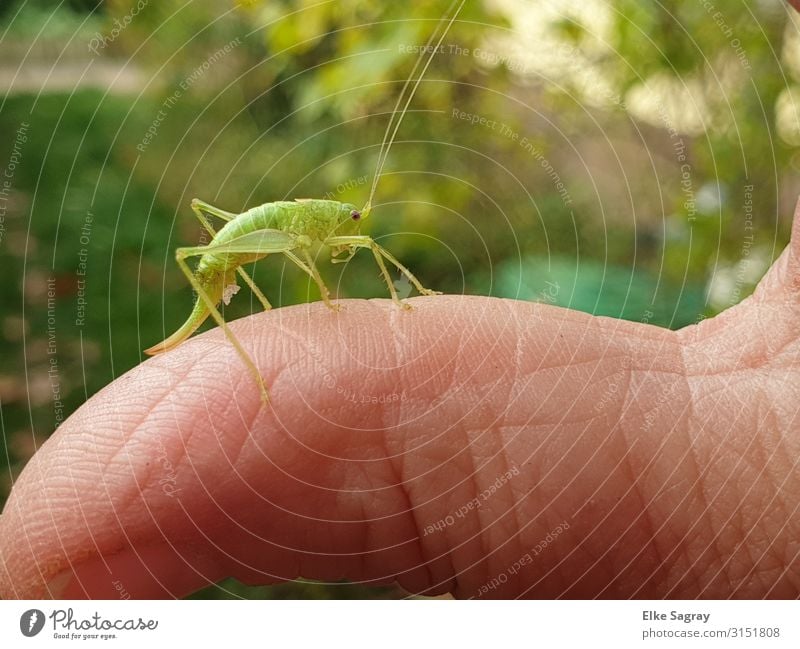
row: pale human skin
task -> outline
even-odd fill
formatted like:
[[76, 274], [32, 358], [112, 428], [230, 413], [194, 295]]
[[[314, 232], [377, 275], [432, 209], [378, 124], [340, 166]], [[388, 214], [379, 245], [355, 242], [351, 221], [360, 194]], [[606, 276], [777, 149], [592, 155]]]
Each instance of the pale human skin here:
[[[796, 215], [792, 242], [749, 298], [718, 316], [677, 332], [538, 304], [477, 297], [446, 296], [415, 299], [413, 312], [403, 312], [387, 300], [346, 301], [338, 314], [318, 303], [276, 310], [233, 322], [235, 333], [252, 353], [271, 390], [271, 406], [263, 407], [255, 381], [217, 328], [192, 339], [167, 354], [147, 361], [94, 396], [59, 428], [22, 471], [0, 521], [0, 596], [7, 598], [74, 597], [178, 597], [230, 575], [251, 584], [298, 577], [400, 584], [410, 592], [475, 597], [795, 598], [800, 594], [800, 471], [800, 219]], [[382, 405], [360, 403], [361, 395], [384, 397]]]

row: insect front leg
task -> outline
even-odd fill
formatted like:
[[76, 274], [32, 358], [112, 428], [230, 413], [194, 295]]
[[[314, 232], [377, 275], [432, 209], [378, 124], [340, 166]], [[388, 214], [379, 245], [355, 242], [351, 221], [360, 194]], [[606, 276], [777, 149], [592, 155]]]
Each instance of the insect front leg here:
[[[208, 220], [203, 212], [216, 216], [226, 221], [232, 220], [239, 215], [222, 210], [196, 198], [191, 201], [191, 208], [204, 228], [211, 234], [212, 238], [216, 236], [216, 231]], [[254, 281], [244, 269], [240, 267], [236, 270], [261, 304], [265, 311], [273, 308], [267, 298], [257, 286]]]
[[384, 257], [404, 274], [421, 295], [436, 295], [441, 293], [423, 287], [411, 271], [407, 268], [385, 249], [367, 235], [350, 235], [348, 236], [334, 236], [327, 239], [324, 244], [332, 246], [348, 246], [368, 248], [372, 251], [377, 263], [386, 282], [393, 301], [407, 310], [410, 306], [400, 300], [397, 294], [393, 283], [384, 262]]
[[[331, 263], [335, 264], [340, 263], [346, 263], [350, 261], [355, 255], [358, 249], [357, 246], [350, 245], [348, 246], [340, 246], [338, 249], [334, 248], [331, 255]], [[347, 256], [342, 258], [338, 258], [336, 257], [346, 251], [348, 252]]]

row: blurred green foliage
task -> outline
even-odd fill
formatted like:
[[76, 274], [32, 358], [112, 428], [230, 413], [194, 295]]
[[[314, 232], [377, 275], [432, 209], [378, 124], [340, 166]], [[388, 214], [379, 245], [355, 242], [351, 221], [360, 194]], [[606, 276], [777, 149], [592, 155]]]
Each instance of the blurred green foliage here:
[[[55, 357], [64, 417], [97, 390], [142, 360], [141, 350], [172, 332], [187, 314], [193, 295], [173, 261], [174, 247], [202, 241], [202, 233], [187, 204], [196, 196], [233, 212], [272, 200], [309, 196], [364, 203], [390, 112], [417, 55], [450, 1], [410, 4], [364, 0], [320, 3], [309, 0], [258, 2], [152, 1], [134, 14], [137, 0], [77, 1], [59, 4], [33, 0], [1, 7], [0, 174], [15, 159], [0, 243], [2, 314], [0, 400], [4, 441], [0, 503], [20, 469], [57, 424], [50, 364]], [[798, 191], [795, 113], [784, 110], [796, 92], [798, 32], [778, 3], [642, 3], [631, 0], [570, 5], [549, 12], [532, 2], [468, 3], [418, 89], [380, 182], [370, 230], [428, 285], [442, 291], [537, 300], [606, 315], [679, 328], [744, 297], [788, 239], [790, 205]], [[257, 264], [253, 275], [276, 306], [319, 299], [307, 280], [276, 258]], [[322, 264], [323, 273], [341, 297], [381, 297], [387, 294], [369, 255], [360, 255], [344, 268]], [[232, 584], [203, 596], [309, 596], [308, 584], [254, 590]], [[243, 292], [227, 310], [231, 319], [258, 309]], [[312, 596], [343, 596], [341, 585]], [[752, 230], [746, 230], [745, 206], [752, 206]], [[526, 34], [526, 24], [542, 31], [543, 39]]]

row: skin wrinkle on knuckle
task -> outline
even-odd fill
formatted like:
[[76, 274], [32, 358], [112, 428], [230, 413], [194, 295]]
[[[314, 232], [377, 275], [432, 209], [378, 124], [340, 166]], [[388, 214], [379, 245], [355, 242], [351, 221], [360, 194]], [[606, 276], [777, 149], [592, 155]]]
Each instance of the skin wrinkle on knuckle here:
[[[523, 547], [523, 533], [528, 525], [523, 526], [519, 518], [519, 514], [516, 508], [518, 498], [512, 492], [512, 505], [511, 510], [513, 514], [512, 519], [507, 520], [515, 527], [510, 534], [502, 534], [506, 541], [500, 544], [493, 543], [488, 536], [492, 531], [487, 524], [482, 524], [480, 536], [484, 549], [482, 554], [488, 557], [486, 547], [494, 548], [493, 554], [498, 553], [502, 555], [508, 552], [507, 543], [512, 541], [518, 545], [518, 550]], [[492, 459], [498, 458], [503, 459], [507, 467], [511, 465], [507, 453], [507, 439], [501, 434], [499, 438], [500, 449], [493, 453]], [[515, 359], [519, 356], [521, 337], [515, 335]], [[512, 427], [517, 431], [513, 437], [517, 436], [522, 431], [527, 429], [527, 425]], [[519, 371], [512, 379], [512, 383], [519, 383], [521, 375]], [[495, 421], [495, 429], [498, 429], [498, 422], [505, 421], [499, 416]], [[493, 571], [487, 567], [486, 582]], [[532, 371], [532, 376], [541, 370], [541, 366]], [[493, 524], [501, 525], [502, 521], [492, 519]], [[502, 417], [508, 414], [507, 409], [501, 413]], [[517, 552], [520, 556], [525, 553]], [[532, 377], [525, 376], [526, 380]], [[476, 486], [475, 491], [480, 487]], [[502, 422], [500, 427], [502, 431]], [[476, 471], [472, 470], [475, 475]]]
[[[500, 566], [493, 566], [493, 561], [502, 560], [508, 549], [504, 548], [505, 543], [498, 544], [493, 542], [492, 535], [497, 533], [496, 526], [501, 525], [502, 520], [496, 516], [491, 506], [477, 508], [470, 520], [474, 520], [477, 525], [477, 530], [467, 542], [477, 538], [480, 550], [479, 559], [470, 563], [466, 568], [471, 570], [477, 567], [483, 567], [482, 583], [488, 582], [493, 574], [500, 570]], [[496, 444], [490, 444], [491, 449], [486, 452], [491, 453], [489, 458], [481, 464], [473, 452], [467, 452], [466, 456], [470, 459], [469, 478], [472, 487], [472, 493], [478, 495], [484, 492], [479, 481], [482, 475], [487, 474], [486, 467], [496, 459], [502, 451], [495, 451]], [[488, 430], [482, 427], [474, 428], [468, 425], [462, 426], [467, 449], [477, 449], [480, 439], [490, 430], [497, 430], [500, 417], [495, 416]], [[461, 589], [465, 590], [470, 588], [475, 578], [472, 576], [465, 582], [457, 580]], [[503, 444], [502, 436], [499, 436], [499, 443]], [[514, 533], [519, 534], [519, 527]], [[471, 435], [471, 431], [478, 435]], [[492, 478], [486, 477], [490, 482]], [[490, 414], [489, 419], [494, 415]]]
[[[510, 535], [509, 540], [514, 539], [518, 546], [517, 550], [517, 554], [521, 556], [525, 553], [520, 550], [522, 549], [524, 544], [524, 533], [529, 524], [523, 525], [522, 524], [515, 506], [512, 507], [515, 529], [514, 533]], [[563, 368], [567, 366], [560, 361], [557, 365], [546, 369], [554, 370], [558, 368]], [[538, 367], [533, 372], [532, 377], [537, 373], [542, 371], [541, 362]], [[530, 419], [525, 426], [524, 424], [519, 430], [525, 430], [530, 423]], [[506, 465], [509, 466], [509, 462], [507, 454], [504, 454]], [[519, 349], [520, 340], [518, 337], [516, 341], [517, 349]], [[504, 444], [500, 451], [505, 451], [505, 440], [500, 441]], [[518, 383], [520, 376], [519, 371], [517, 374], [516, 380]], [[590, 360], [585, 363], [594, 363], [594, 360]], [[546, 576], [551, 574], [552, 570], [545, 575]], [[548, 352], [545, 352], [542, 357], [546, 356]], [[528, 533], [529, 535], [532, 531], [531, 529]], [[517, 356], [520, 352], [516, 352]], [[519, 499], [514, 496], [517, 501]]]
[[[639, 516], [630, 521], [627, 527], [614, 537], [638, 532], [644, 534], [641, 547], [633, 556], [614, 557], [615, 553], [608, 554], [605, 560], [616, 566], [611, 573], [617, 576], [608, 583], [607, 588], [618, 589], [620, 585], [612, 586], [623, 576], [623, 572], [631, 570], [635, 563], [640, 563], [652, 553], [657, 557], [661, 555], [657, 542], [656, 530], [659, 526], [652, 517], [650, 497], [640, 479], [639, 459], [633, 452], [642, 432], [637, 426], [629, 430], [625, 425], [612, 425], [612, 430], [616, 428], [618, 432], [617, 438], [607, 437], [604, 443], [621, 444], [616, 451], [610, 449], [613, 454], [621, 456], [615, 467], [620, 470], [627, 468], [626, 475], [629, 487], [625, 494], [618, 496], [619, 501], [606, 516], [603, 520], [611, 516], [625, 498], [635, 498], [638, 503]], [[624, 424], [628, 406], [632, 401], [632, 389], [634, 372], [636, 363], [628, 358], [635, 359], [637, 351], [632, 345], [624, 344], [622, 358], [625, 363], [622, 373], [625, 387], [621, 390], [615, 390], [618, 394], [616, 399], [617, 411], [607, 413], [607, 417], [613, 422]], [[592, 562], [597, 566], [600, 556]], [[595, 362], [599, 364], [605, 355]]]
[[[663, 451], [669, 451], [668, 443], [672, 432], [668, 432], [663, 441], [659, 441], [655, 452], [646, 443], [637, 454], [634, 448], [641, 440], [643, 434], [656, 434], [637, 425], [621, 425], [620, 432], [624, 445], [630, 452], [623, 451], [628, 471], [632, 494], [637, 498], [641, 515], [641, 531], [645, 536], [640, 550], [626, 565], [626, 569], [637, 563], [647, 562], [654, 557], [656, 566], [635, 593], [651, 588], [645, 584], [658, 579], [659, 572], [669, 580], [668, 576], [681, 562], [679, 557], [685, 548], [682, 542], [676, 547], [670, 542], [668, 522], [674, 513], [673, 509], [668, 510], [666, 520], [657, 510], [669, 505], [662, 499], [674, 489], [668, 485], [675, 480], [674, 470], [660, 479], [664, 482], [650, 483], [664, 472], [659, 470], [660, 465], [669, 470], [661, 458]], [[628, 353], [634, 360], [626, 367], [624, 389], [619, 400], [619, 422], [626, 422], [632, 415], [636, 418], [634, 407], [640, 399], [639, 393], [652, 381], [675, 383], [681, 380], [681, 372], [672, 370], [670, 361], [662, 368], [646, 367], [636, 362], [635, 349], [630, 349]], [[659, 349], [668, 352], [675, 347], [675, 340], [671, 337], [662, 341]], [[664, 352], [649, 356], [654, 359]], [[633, 531], [634, 520], [628, 530]], [[641, 479], [649, 474], [653, 477]]]
[[[478, 508], [473, 519], [477, 524], [477, 532], [463, 544], [467, 543], [477, 537], [480, 550], [479, 560], [468, 565], [467, 568], [472, 569], [477, 565], [484, 566], [483, 580], [487, 581], [494, 568], [491, 568], [492, 558], [492, 544], [489, 536], [491, 532], [491, 525], [487, 525], [483, 512], [483, 508]], [[468, 450], [465, 455], [470, 459], [469, 479], [473, 487], [473, 493], [477, 495], [482, 492], [479, 482], [480, 473], [473, 453]], [[466, 425], [463, 431], [467, 449], [474, 448], [470, 442], [470, 434], [469, 429]], [[460, 584], [460, 575], [456, 574], [456, 582]], [[487, 510], [486, 517], [492, 512]], [[499, 552], [499, 547], [494, 549]]]
[[[408, 519], [410, 527], [416, 531], [414, 542], [408, 548], [412, 556], [407, 561], [409, 570], [423, 569], [426, 575], [426, 579], [423, 588], [428, 589], [437, 585], [430, 566], [430, 561], [438, 557], [430, 557], [426, 550], [422, 533], [423, 528], [416, 515], [416, 510], [410, 494], [405, 487], [405, 480], [397, 473], [398, 467], [394, 466], [393, 469], [396, 480], [396, 490], [400, 493], [399, 497], [405, 505], [405, 511], [403, 515]], [[402, 471], [402, 462], [398, 470]], [[368, 526], [373, 524], [370, 520]]]
[[[456, 386], [456, 377], [459, 373], [459, 363], [460, 355], [456, 354], [453, 358], [453, 372], [450, 377], [449, 384], [451, 389], [445, 390], [445, 394], [449, 394], [455, 389], [461, 390], [465, 388], [470, 389], [466, 386]], [[449, 562], [451, 566], [450, 572], [455, 584], [459, 583], [460, 577], [453, 561], [453, 556], [451, 551]], [[477, 493], [477, 483], [475, 482], [476, 472], [476, 466], [473, 460], [471, 465], [472, 469], [468, 472], [473, 484], [472, 491]], [[414, 520], [419, 532], [422, 545], [421, 551], [424, 555], [426, 545], [422, 539], [422, 531], [424, 527], [421, 521]], [[483, 554], [486, 555], [486, 546], [483, 536], [486, 533], [485, 526], [481, 525], [478, 533], [480, 542], [484, 548]], [[449, 433], [453, 433], [455, 428], [465, 428], [457, 424], [451, 424]], [[467, 451], [467, 455], [472, 459], [472, 453]], [[443, 498], [445, 494], [440, 494], [439, 499]], [[445, 533], [449, 534], [449, 530], [445, 530]], [[463, 484], [463, 479], [459, 484]], [[448, 543], [452, 547], [453, 543]], [[456, 485], [456, 489], [460, 485]]]
[[[394, 459], [390, 460], [395, 475], [398, 489], [402, 492], [407, 508], [407, 514], [411, 520], [411, 524], [416, 531], [415, 546], [419, 564], [423, 566], [426, 573], [428, 582], [426, 587], [440, 590], [444, 587], [448, 591], [452, 591], [457, 575], [451, 552], [452, 543], [446, 543], [447, 549], [443, 552], [439, 552], [435, 547], [424, 541], [426, 524], [418, 517], [417, 510], [428, 503], [422, 502], [415, 502], [415, 498], [412, 494], [416, 492], [408, 488], [409, 482], [405, 468], [405, 462], [401, 458], [405, 458], [407, 454], [402, 431], [400, 431], [400, 440], [397, 445], [403, 449], [401, 453], [391, 454], [390, 444], [386, 442], [387, 451]], [[441, 579], [434, 576], [432, 564], [438, 564], [443, 560], [450, 566]], [[430, 476], [417, 476], [416, 480], [431, 480]], [[433, 499], [440, 499], [444, 494], [437, 494]], [[428, 489], [423, 492], [428, 495]], [[448, 530], [443, 530], [447, 536]]]
[[[363, 371], [359, 371], [358, 367], [351, 363], [346, 363], [343, 367], [339, 367], [340, 373], [336, 379], [343, 384], [352, 385], [370, 385], [370, 379]], [[384, 456], [390, 458], [388, 465], [393, 466], [392, 454], [387, 447], [386, 436], [390, 434], [390, 430], [396, 427], [395, 423], [386, 418], [388, 414], [388, 406], [383, 405], [380, 410], [387, 413], [383, 418], [381, 436]], [[385, 304], [370, 301], [366, 303], [369, 309], [375, 312], [377, 317], [385, 321], [391, 316], [392, 311], [385, 308]], [[383, 521], [379, 520], [373, 522], [367, 521], [361, 543], [362, 548], [365, 552], [377, 550], [369, 547], [370, 527], [374, 525], [380, 525]], [[293, 328], [284, 326], [284, 332], [296, 340], [300, 340], [302, 345], [308, 347], [307, 341], [295, 332]], [[397, 477], [395, 481], [396, 487], [405, 494], [405, 488], [401, 481], [399, 470], [394, 466], [393, 471]], [[341, 407], [345, 413], [353, 408], [345, 403]], [[313, 411], [316, 407], [313, 402], [308, 403]], [[393, 329], [389, 329], [389, 335], [394, 337]], [[375, 349], [374, 354], [379, 354], [380, 350]], [[361, 557], [363, 563], [367, 557]], [[364, 509], [362, 504], [362, 511], [369, 511]], [[413, 528], [418, 529], [415, 523]], [[373, 350], [368, 350], [371, 355]], [[413, 508], [410, 513], [413, 514]]]
[[[405, 514], [410, 520], [410, 525], [416, 532], [416, 538], [414, 544], [415, 565], [411, 568], [423, 567], [427, 578], [426, 588], [437, 585], [429, 562], [437, 558], [430, 556], [423, 541], [423, 534], [424, 526], [417, 516], [417, 509], [410, 492], [406, 486], [408, 481], [405, 466], [406, 451], [402, 442], [398, 445], [402, 448], [400, 453], [393, 452], [392, 445], [389, 440], [390, 430], [396, 426], [385, 424], [382, 437], [384, 453], [393, 476], [395, 488], [399, 493], [402, 500], [405, 504]], [[402, 401], [398, 407], [402, 416]], [[387, 410], [389, 406], [383, 405], [383, 411]]]
[[[690, 490], [699, 502], [701, 510], [691, 519], [687, 521], [689, 527], [686, 533], [688, 537], [681, 541], [682, 554], [686, 563], [681, 574], [676, 574], [680, 568], [676, 565], [673, 574], [675, 580], [669, 592], [679, 587], [688, 578], [698, 590], [702, 590], [704, 578], [713, 570], [721, 566], [722, 560], [719, 544], [719, 536], [708, 514], [714, 511], [712, 505], [717, 496], [708, 492], [711, 487], [710, 470], [713, 466], [711, 457], [701, 456], [701, 450], [693, 439], [693, 430], [698, 410], [697, 393], [687, 359], [691, 353], [684, 339], [678, 333], [679, 350], [684, 370], [684, 380], [688, 402], [687, 407], [688, 412], [686, 432], [687, 457], [691, 459], [694, 473], [691, 477], [694, 488]], [[702, 533], [696, 533], [689, 536], [696, 525], [702, 525]], [[708, 437], [707, 428], [700, 423], [700, 433]], [[694, 339], [692, 348], [701, 341]]]
[[[406, 454], [403, 448], [399, 454], [394, 451], [389, 441], [392, 431], [402, 425], [402, 412], [403, 402], [398, 404], [400, 417], [393, 422], [389, 404], [380, 404], [382, 429], [380, 437], [383, 454], [387, 461], [395, 490], [404, 504], [406, 510], [401, 514], [410, 519], [410, 525], [416, 532], [416, 538], [411, 551], [414, 555], [408, 562], [412, 570], [422, 566], [427, 576], [426, 587], [430, 587], [434, 581], [426, 559], [420, 534], [421, 528], [420, 523], [417, 519], [414, 504], [406, 487], [406, 475], [404, 468]], [[401, 360], [402, 354], [402, 343], [397, 339], [401, 330], [393, 325], [396, 314], [392, 311], [383, 310], [382, 317], [386, 319], [390, 337], [394, 351], [394, 359], [390, 366], [398, 369], [400, 385], [404, 384]], [[369, 534], [369, 530], [373, 523], [368, 521], [366, 533]], [[367, 540], [364, 550], [370, 551]], [[398, 410], [393, 408], [393, 412], [396, 417]]]
[[700, 451], [691, 439], [687, 439], [694, 469], [696, 487], [695, 492], [701, 505], [702, 509], [697, 516], [698, 523], [705, 523], [704, 528], [705, 534], [698, 535], [698, 539], [706, 539], [701, 556], [708, 556], [708, 566], [696, 566], [695, 563], [690, 563], [687, 571], [696, 573], [696, 580], [699, 586], [703, 577], [716, 566], [719, 571], [723, 562], [724, 552], [721, 542], [721, 536], [714, 528], [713, 516], [709, 515], [716, 509], [716, 503], [719, 491], [715, 494], [711, 493], [712, 475], [712, 459], [708, 457], [700, 457]]
[[[646, 547], [650, 549], [654, 557], [659, 571], [664, 566], [669, 566], [668, 558], [659, 546], [658, 537], [661, 526], [659, 522], [655, 520], [652, 509], [650, 506], [650, 498], [643, 493], [643, 484], [637, 478], [638, 474], [632, 462], [632, 455], [626, 452], [624, 455], [625, 461], [629, 472], [634, 495], [637, 499], [643, 515], [643, 526], [646, 531], [647, 536], [644, 543]], [[644, 547], [639, 551], [646, 556], [648, 553]], [[652, 580], [653, 575], [649, 576]]]

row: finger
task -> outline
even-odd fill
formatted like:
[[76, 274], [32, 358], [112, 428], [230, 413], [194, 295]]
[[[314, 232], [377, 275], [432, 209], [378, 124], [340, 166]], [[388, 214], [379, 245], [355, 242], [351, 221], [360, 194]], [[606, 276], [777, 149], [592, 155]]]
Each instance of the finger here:
[[[334, 315], [318, 304], [283, 309], [237, 321], [232, 329], [254, 356], [271, 392], [270, 407], [262, 408], [255, 382], [217, 330], [191, 340], [173, 352], [148, 361], [103, 390], [63, 424], [22, 473], [0, 521], [0, 594], [7, 597], [116, 597], [121, 590], [134, 597], [180, 596], [231, 574], [248, 583], [266, 583], [299, 577], [378, 584], [396, 581], [411, 592], [452, 592], [461, 596], [656, 595], [670, 589], [688, 593], [698, 580], [689, 550], [675, 545], [704, 513], [696, 506], [706, 485], [697, 480], [703, 453], [688, 454], [689, 411], [672, 405], [690, 401], [680, 347], [673, 332], [534, 304], [479, 298], [416, 299], [413, 313], [401, 312], [385, 301], [347, 302], [345, 311]], [[670, 581], [659, 563], [678, 549], [669, 566], [681, 579]]]

